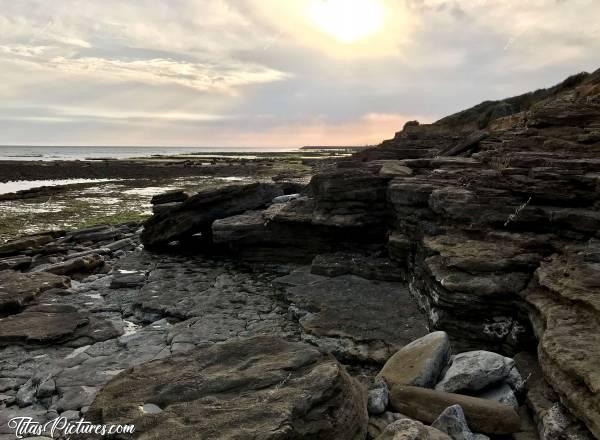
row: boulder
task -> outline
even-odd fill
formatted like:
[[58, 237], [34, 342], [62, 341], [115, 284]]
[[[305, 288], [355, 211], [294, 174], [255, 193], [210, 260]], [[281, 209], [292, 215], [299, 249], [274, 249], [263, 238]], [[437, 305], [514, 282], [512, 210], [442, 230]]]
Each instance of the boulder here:
[[151, 198], [151, 205], [158, 205], [177, 202], [183, 202], [189, 198], [189, 194], [182, 190], [175, 190], [156, 195]]
[[376, 438], [381, 435], [387, 426], [396, 421], [407, 417], [399, 413], [395, 413], [388, 411], [378, 415], [372, 415], [369, 417], [368, 432], [368, 438], [372, 440]]
[[424, 388], [400, 385], [392, 387], [390, 394], [390, 404], [392, 408], [401, 413], [426, 423], [433, 423], [445, 409], [453, 405], [461, 405], [469, 426], [473, 431], [489, 434], [508, 434], [520, 431], [520, 419], [517, 413], [508, 406], [492, 401], [464, 395], [443, 392]]
[[444, 410], [434, 421], [431, 426], [449, 435], [454, 440], [474, 440], [474, 436], [468, 425], [462, 408], [458, 405], [452, 405]]
[[143, 244], [148, 247], [159, 246], [197, 234], [203, 234], [209, 236], [213, 221], [262, 207], [271, 203], [272, 199], [282, 193], [279, 187], [273, 184], [256, 183], [239, 184], [204, 190], [186, 200], [172, 209], [156, 214], [145, 223], [141, 238]]
[[388, 425], [376, 440], [450, 440], [450, 437], [446, 434], [430, 426], [426, 426], [419, 422], [408, 418], [403, 418]]
[[386, 383], [382, 380], [377, 380], [372, 388], [368, 391], [368, 402], [367, 407], [369, 415], [378, 415], [384, 413], [387, 407], [389, 400], [389, 389]]
[[491, 352], [482, 350], [460, 353], [452, 357], [450, 366], [445, 372], [442, 378], [435, 387], [436, 390], [448, 392], [474, 391], [478, 391], [490, 385], [498, 383], [507, 378], [514, 366], [514, 361], [510, 358]]
[[[135, 438], [153, 438], [170, 439], [197, 438], [200, 432], [204, 438], [307, 439], [311, 438], [361, 440], [365, 438], [367, 425], [366, 392], [335, 359], [306, 344], [288, 342], [274, 336], [236, 340], [147, 363], [127, 370], [118, 375], [102, 389], [86, 414], [86, 419], [98, 423], [133, 423], [136, 427]], [[142, 410], [149, 403], [160, 409], [147, 413]]]
[[378, 375], [384, 379], [390, 387], [397, 385], [410, 385], [431, 388], [437, 383], [438, 378], [448, 362], [450, 355], [450, 344], [448, 336], [445, 332], [438, 331], [431, 333], [420, 338], [403, 347], [388, 360]]
[[11, 270], [0, 271], [0, 314], [5, 313], [13, 313], [18, 310], [31, 301], [44, 291], [55, 288], [68, 288], [70, 285], [70, 280], [66, 277], [56, 275], [42, 272], [38, 273], [22, 273]]

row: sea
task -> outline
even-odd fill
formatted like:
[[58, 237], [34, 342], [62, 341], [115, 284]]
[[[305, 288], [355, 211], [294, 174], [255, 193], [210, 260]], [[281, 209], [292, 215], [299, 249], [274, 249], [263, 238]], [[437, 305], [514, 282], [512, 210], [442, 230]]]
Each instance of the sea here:
[[261, 152], [283, 152], [297, 150], [293, 148], [269, 148], [247, 147], [163, 147], [159, 146], [153, 147], [138, 147], [134, 146], [126, 147], [102, 146], [0, 146], [0, 160], [35, 160], [39, 161], [66, 160], [77, 160], [111, 158], [119, 159], [135, 157], [147, 157], [161, 155], [223, 153], [231, 153], [238, 152], [242, 153]]

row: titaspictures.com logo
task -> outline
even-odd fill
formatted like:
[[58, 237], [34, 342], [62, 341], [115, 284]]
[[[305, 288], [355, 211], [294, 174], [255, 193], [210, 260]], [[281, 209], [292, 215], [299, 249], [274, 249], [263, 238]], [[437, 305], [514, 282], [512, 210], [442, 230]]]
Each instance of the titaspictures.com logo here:
[[14, 417], [8, 421], [8, 427], [15, 432], [16, 438], [21, 439], [32, 436], [48, 436], [55, 438], [75, 436], [86, 434], [91, 435], [107, 436], [118, 434], [133, 434], [135, 431], [135, 425], [103, 424], [94, 424], [82, 418], [77, 421], [71, 421], [64, 417], [58, 417], [44, 423], [37, 422], [30, 417]]

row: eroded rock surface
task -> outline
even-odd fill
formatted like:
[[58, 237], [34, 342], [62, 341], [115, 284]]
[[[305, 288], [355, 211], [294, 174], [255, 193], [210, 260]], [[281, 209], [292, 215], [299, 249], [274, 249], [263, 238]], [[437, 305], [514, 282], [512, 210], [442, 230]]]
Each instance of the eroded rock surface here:
[[[130, 369], [114, 378], [97, 396], [88, 413], [90, 419], [105, 423], [133, 423], [136, 427], [136, 437], [159, 437], [165, 439], [198, 438], [248, 438], [273, 439], [288, 438], [307, 439], [311, 438], [361, 440], [367, 434], [366, 391], [348, 375], [338, 362], [307, 344], [287, 342], [279, 338], [260, 337], [233, 341], [152, 362]], [[143, 407], [149, 404], [156, 406], [160, 411], [144, 412]]]

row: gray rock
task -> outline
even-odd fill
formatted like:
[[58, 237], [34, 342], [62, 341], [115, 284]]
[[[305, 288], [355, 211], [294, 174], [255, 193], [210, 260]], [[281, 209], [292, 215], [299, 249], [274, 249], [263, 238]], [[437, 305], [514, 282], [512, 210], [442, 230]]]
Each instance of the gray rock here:
[[19, 407], [24, 407], [32, 405], [35, 401], [36, 389], [35, 383], [34, 383], [33, 379], [29, 379], [24, 385], [22, 385], [16, 395], [16, 402]]
[[51, 378], [46, 378], [45, 380], [41, 381], [37, 388], [37, 397], [40, 398], [48, 397], [55, 393], [55, 381]]
[[302, 194], [289, 194], [287, 195], [278, 196], [274, 198], [273, 198], [272, 202], [276, 204], [282, 203], [286, 203], [292, 200], [299, 198]]
[[473, 440], [473, 434], [469, 428], [463, 411], [460, 405], [452, 405], [444, 410], [432, 424], [431, 426], [441, 431], [446, 433], [454, 440]]
[[69, 410], [61, 413], [59, 417], [64, 418], [69, 421], [79, 420], [81, 416], [79, 411], [73, 410]]
[[389, 400], [389, 390], [384, 380], [379, 380], [372, 389], [369, 390], [368, 397], [368, 401], [367, 406], [369, 414], [376, 415], [382, 414], [387, 407]]
[[396, 421], [401, 419], [408, 418], [402, 414], [389, 411], [386, 411], [381, 414], [377, 415], [372, 415], [369, 417], [368, 432], [368, 439], [374, 439], [381, 435], [387, 426]]
[[493, 400], [507, 405], [512, 407], [516, 412], [519, 406], [518, 401], [511, 387], [507, 384], [502, 384], [491, 388], [487, 389], [477, 395], [479, 397], [484, 399]]
[[441, 379], [435, 387], [436, 390], [445, 392], [478, 391], [488, 386], [502, 381], [507, 378], [514, 366], [514, 360], [495, 353], [481, 350], [457, 354], [459, 355], [453, 356], [450, 366]]

